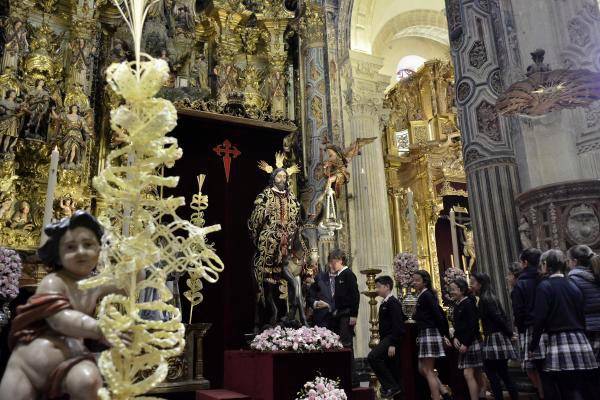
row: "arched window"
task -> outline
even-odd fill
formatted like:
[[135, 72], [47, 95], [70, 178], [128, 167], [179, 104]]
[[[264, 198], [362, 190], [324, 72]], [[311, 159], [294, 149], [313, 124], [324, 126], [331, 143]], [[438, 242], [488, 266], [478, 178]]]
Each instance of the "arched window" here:
[[424, 63], [427, 60], [422, 57], [415, 55], [409, 55], [402, 58], [399, 62], [397, 68], [397, 80], [399, 80], [407, 77], [418, 70]]

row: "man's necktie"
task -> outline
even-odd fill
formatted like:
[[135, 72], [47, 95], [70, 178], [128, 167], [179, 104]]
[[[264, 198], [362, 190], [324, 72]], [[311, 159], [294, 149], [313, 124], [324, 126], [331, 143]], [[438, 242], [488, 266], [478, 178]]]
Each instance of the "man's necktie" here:
[[335, 279], [337, 275], [333, 274], [335, 275], [330, 274], [329, 276], [330, 282], [330, 286], [332, 298], [336, 297], [335, 296]]

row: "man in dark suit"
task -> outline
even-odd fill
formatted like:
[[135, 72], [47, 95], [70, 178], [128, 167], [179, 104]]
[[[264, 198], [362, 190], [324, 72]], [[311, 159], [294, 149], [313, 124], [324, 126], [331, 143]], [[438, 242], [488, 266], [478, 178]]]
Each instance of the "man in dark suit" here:
[[404, 322], [406, 318], [403, 312], [401, 302], [392, 294], [393, 286], [393, 281], [391, 277], [387, 276], [381, 276], [375, 279], [376, 285], [376, 289], [378, 296], [383, 298], [379, 310], [379, 325], [380, 341], [378, 345], [372, 349], [367, 358], [372, 368], [381, 384], [381, 397], [386, 398], [392, 398], [401, 393], [401, 389], [400, 382], [398, 378], [399, 370], [398, 355], [402, 337], [406, 331]]
[[307, 298], [307, 305], [313, 310], [312, 319], [313, 325], [316, 326], [330, 328], [331, 324], [331, 318], [335, 309], [335, 304], [333, 299], [332, 280], [329, 278], [333, 278], [333, 284], [335, 284], [335, 279], [336, 273], [332, 271], [325, 271], [317, 274], [313, 283], [310, 287]]
[[330, 272], [330, 282], [334, 283], [333, 298], [335, 308], [331, 317], [331, 329], [338, 334], [343, 345], [347, 348], [353, 348], [353, 344], [354, 328], [356, 324], [358, 313], [360, 298], [356, 276], [347, 265], [347, 259], [345, 253], [341, 250], [337, 249], [330, 252], [328, 257], [328, 261]]

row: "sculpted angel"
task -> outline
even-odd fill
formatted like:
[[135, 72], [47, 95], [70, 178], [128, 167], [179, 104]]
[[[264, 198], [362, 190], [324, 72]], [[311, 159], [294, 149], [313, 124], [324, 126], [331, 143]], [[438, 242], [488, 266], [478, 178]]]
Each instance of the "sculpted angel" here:
[[359, 138], [350, 144], [347, 148], [343, 149], [335, 145], [326, 143], [325, 149], [327, 154], [327, 160], [323, 163], [324, 175], [328, 178], [327, 188], [333, 186], [337, 196], [339, 196], [343, 187], [349, 180], [350, 174], [348, 170], [349, 163], [355, 156], [359, 155], [362, 147], [376, 140], [376, 137], [371, 137], [369, 138]]
[[80, 115], [79, 105], [71, 105], [68, 112], [64, 114], [59, 114], [52, 110], [52, 118], [60, 121], [59, 134], [59, 139], [61, 150], [61, 154], [64, 158], [64, 165], [69, 166], [79, 165], [83, 158], [87, 141], [92, 135], [92, 131], [89, 122], [85, 116]]
[[4, 31], [4, 53], [3, 53], [1, 69], [4, 74], [9, 67], [13, 71], [17, 70], [19, 59], [23, 54], [29, 51], [29, 45], [27, 39], [27, 31], [22, 21], [18, 20], [12, 21], [7, 20], [3, 23]]

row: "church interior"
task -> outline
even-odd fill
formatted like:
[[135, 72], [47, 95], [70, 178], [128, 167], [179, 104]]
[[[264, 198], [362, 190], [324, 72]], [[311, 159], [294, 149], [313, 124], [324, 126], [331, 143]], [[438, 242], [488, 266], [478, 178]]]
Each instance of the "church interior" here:
[[[493, 301], [514, 356], [500, 357], [520, 399], [597, 399], [600, 379], [600, 259], [595, 267], [595, 252], [600, 250], [600, 0], [0, 0], [0, 378], [0, 399], [243, 399], [266, 400], [341, 399], [500, 399], [502, 373], [489, 366], [487, 345], [494, 333], [483, 305]], [[550, 367], [550, 351], [527, 367], [538, 340], [570, 331], [580, 347], [593, 354], [584, 366]], [[559, 275], [575, 306], [559, 311], [540, 300]], [[464, 365], [476, 351], [460, 337], [464, 299], [472, 300], [476, 324], [471, 326], [479, 363]], [[527, 305], [517, 298], [532, 267], [537, 280]], [[425, 331], [432, 329], [440, 351], [424, 355]], [[565, 311], [570, 328], [554, 330], [553, 312]], [[587, 280], [583, 288], [571, 273], [579, 269]], [[426, 309], [424, 292], [429, 291], [433, 308]], [[515, 398], [508, 381], [503, 394]], [[33, 354], [44, 355], [25, 369]]]

